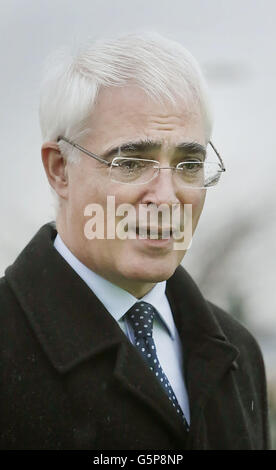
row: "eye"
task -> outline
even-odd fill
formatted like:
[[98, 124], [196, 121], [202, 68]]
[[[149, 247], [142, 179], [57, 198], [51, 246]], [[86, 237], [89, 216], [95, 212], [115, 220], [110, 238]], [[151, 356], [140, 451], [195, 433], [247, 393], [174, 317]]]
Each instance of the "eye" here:
[[142, 170], [144, 167], [145, 169], [145, 163], [142, 161], [137, 160], [125, 159], [126, 160], [121, 160], [117, 163], [119, 163], [119, 167], [122, 171], [123, 170], [130, 172]]
[[113, 167], [117, 168], [117, 170], [126, 174], [127, 173], [130, 175], [135, 173], [136, 175], [145, 171], [153, 167], [156, 163], [155, 161], [147, 160], [148, 159], [131, 158], [127, 158], [119, 157], [121, 158], [116, 158], [113, 163]]
[[182, 162], [177, 165], [177, 168], [183, 170], [191, 172], [195, 172], [201, 170], [203, 167], [203, 162], [197, 159], [192, 159], [194, 160], [190, 160]]

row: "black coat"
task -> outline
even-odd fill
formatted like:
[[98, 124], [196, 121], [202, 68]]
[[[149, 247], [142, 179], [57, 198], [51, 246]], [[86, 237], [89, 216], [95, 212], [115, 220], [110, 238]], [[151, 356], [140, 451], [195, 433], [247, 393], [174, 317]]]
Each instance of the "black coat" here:
[[0, 339], [0, 404], [1, 410], [0, 449], [96, 449], [100, 450], [223, 449], [270, 449], [268, 425], [266, 381], [263, 359], [259, 346], [248, 330], [222, 310], [204, 299], [197, 287], [184, 269], [180, 266], [167, 283], [167, 294], [182, 343], [184, 358], [184, 371], [191, 408], [191, 431], [186, 434], [179, 416], [175, 412], [156, 378], [113, 318], [98, 299], [55, 249], [52, 243], [57, 231], [52, 224], [46, 224], [39, 231], [15, 261], [6, 271], [6, 276], [0, 280], [0, 316], [1, 320]]

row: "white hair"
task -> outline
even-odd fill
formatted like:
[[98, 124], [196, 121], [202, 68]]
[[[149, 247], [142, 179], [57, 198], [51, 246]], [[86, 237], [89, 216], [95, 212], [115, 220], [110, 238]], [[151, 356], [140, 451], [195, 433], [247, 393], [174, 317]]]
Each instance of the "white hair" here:
[[89, 131], [87, 123], [93, 111], [98, 92], [102, 86], [109, 87], [123, 86], [133, 82], [145, 91], [148, 96], [162, 102], [168, 100], [175, 105], [181, 98], [190, 108], [195, 104], [199, 107], [205, 126], [206, 144], [210, 138], [212, 129], [212, 119], [205, 80], [197, 62], [189, 52], [180, 44], [157, 33], [144, 32], [126, 34], [110, 39], [98, 39], [78, 48], [77, 52], [73, 52], [68, 49], [59, 50], [47, 61], [45, 78], [42, 82], [40, 108], [40, 122], [43, 141], [56, 141], [60, 135], [79, 142]]

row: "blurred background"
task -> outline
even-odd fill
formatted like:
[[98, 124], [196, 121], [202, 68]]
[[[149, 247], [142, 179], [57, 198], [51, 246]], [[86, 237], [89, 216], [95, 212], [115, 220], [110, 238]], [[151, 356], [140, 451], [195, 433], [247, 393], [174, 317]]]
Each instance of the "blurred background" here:
[[276, 212], [275, 92], [276, 74], [276, 30], [275, 26], [276, 4], [273, 0], [137, 0], [80, 0], [76, 2], [61, 0], [0, 0], [1, 62], [0, 88], [1, 100], [1, 161], [0, 207], [2, 219], [0, 238], [0, 276], [42, 224], [55, 218], [52, 198], [42, 167], [40, 155], [41, 140], [38, 118], [39, 86], [42, 75], [42, 66], [47, 55], [62, 45], [116, 33], [143, 30], [154, 30], [182, 43], [198, 60], [208, 81], [215, 119], [213, 142], [222, 155], [227, 170], [217, 188], [209, 189], [204, 210], [191, 248], [183, 261], [184, 266], [194, 278], [208, 299], [224, 308], [248, 328], [257, 339], [263, 352], [267, 374], [273, 446], [276, 450], [276, 290], [275, 286]]

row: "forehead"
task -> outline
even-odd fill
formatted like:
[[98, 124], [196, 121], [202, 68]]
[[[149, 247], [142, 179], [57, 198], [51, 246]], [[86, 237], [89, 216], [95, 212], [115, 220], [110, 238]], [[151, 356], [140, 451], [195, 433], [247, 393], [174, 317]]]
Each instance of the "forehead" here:
[[200, 112], [194, 104], [188, 106], [184, 102], [178, 102], [177, 106], [168, 102], [163, 104], [155, 101], [148, 97], [144, 91], [135, 85], [129, 85], [124, 87], [118, 87], [102, 88], [99, 93], [96, 104], [89, 122], [89, 126], [92, 130], [87, 140], [93, 142], [94, 151], [106, 151], [110, 147], [119, 146], [127, 142], [145, 140], [149, 139], [160, 144], [162, 148], [167, 149], [171, 148], [184, 141], [205, 144], [205, 137], [204, 128]]

